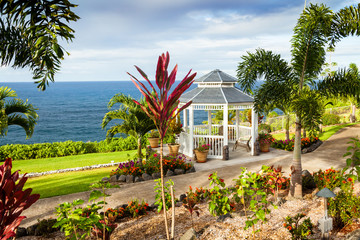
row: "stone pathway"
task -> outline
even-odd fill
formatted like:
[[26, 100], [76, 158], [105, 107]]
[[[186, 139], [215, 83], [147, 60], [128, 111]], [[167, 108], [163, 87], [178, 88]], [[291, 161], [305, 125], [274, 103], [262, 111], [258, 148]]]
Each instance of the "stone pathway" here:
[[[239, 150], [235, 152], [230, 151], [230, 156], [231, 160], [226, 161], [218, 160], [211, 160], [204, 164], [195, 163], [195, 167], [197, 172], [181, 175], [171, 177], [175, 184], [175, 195], [179, 195], [187, 191], [189, 186], [196, 187], [209, 187], [208, 175], [216, 170], [219, 176], [225, 179], [226, 184], [232, 184], [232, 180], [238, 177], [241, 170], [240, 167], [245, 167], [250, 171], [259, 171], [262, 165], [281, 165], [285, 174], [289, 174], [292, 161], [292, 153], [275, 149], [271, 149], [270, 153], [264, 153], [259, 156], [250, 156], [245, 150]], [[303, 154], [302, 159], [303, 169], [309, 170], [310, 172], [331, 167], [340, 168], [345, 166], [345, 159], [342, 157], [345, 152], [351, 137], [355, 137], [360, 135], [360, 125], [353, 126], [344, 128], [330, 138], [315, 151], [311, 153]], [[143, 199], [150, 203], [154, 202], [155, 193], [153, 189], [156, 184], [152, 181], [147, 181], [131, 184], [124, 184], [118, 189], [111, 189], [107, 191], [111, 196], [107, 198], [108, 207], [115, 207], [128, 202], [134, 198]], [[54, 217], [53, 213], [56, 206], [66, 201], [70, 202], [79, 198], [87, 201], [90, 192], [84, 192], [43, 199], [38, 201], [23, 213], [28, 218], [23, 220], [21, 226], [25, 227], [36, 223], [38, 219]]]

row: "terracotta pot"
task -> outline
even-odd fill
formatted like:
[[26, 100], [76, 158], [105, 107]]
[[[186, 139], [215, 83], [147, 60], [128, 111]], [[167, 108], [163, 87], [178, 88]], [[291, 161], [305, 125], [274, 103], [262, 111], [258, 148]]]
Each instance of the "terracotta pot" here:
[[150, 144], [151, 148], [157, 148], [159, 145], [159, 138], [148, 138], [148, 140]]
[[270, 143], [260, 143], [260, 151], [263, 152], [269, 152], [270, 151], [269, 147], [270, 149]]
[[207, 157], [209, 150], [203, 151], [203, 152], [196, 150], [195, 149], [195, 153], [197, 161], [197, 162], [201, 163], [205, 163], [207, 161]]
[[176, 144], [177, 143], [173, 144], [168, 144], [169, 151], [170, 155], [172, 155], [176, 156], [178, 153], [180, 146], [180, 144]]

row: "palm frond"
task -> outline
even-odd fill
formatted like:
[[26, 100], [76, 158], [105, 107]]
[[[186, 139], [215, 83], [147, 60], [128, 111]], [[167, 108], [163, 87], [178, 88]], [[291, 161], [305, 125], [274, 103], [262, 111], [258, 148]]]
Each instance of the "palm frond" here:
[[6, 99], [4, 98], [13, 97], [17, 97], [17, 95], [15, 91], [10, 88], [5, 86], [1, 86], [0, 89], [0, 101]]

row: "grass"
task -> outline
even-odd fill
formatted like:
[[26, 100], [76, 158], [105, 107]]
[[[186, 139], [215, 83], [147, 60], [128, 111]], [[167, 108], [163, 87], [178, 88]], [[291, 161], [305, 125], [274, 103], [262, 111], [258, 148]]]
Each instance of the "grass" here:
[[26, 183], [24, 189], [29, 188], [33, 189], [32, 193], [36, 193], [40, 194], [40, 198], [47, 198], [49, 197], [65, 195], [73, 193], [82, 192], [90, 190], [89, 186], [93, 183], [100, 181], [104, 177], [109, 177], [110, 172], [116, 167], [106, 167], [108, 168], [103, 168], [85, 171], [72, 172], [57, 174], [49, 175], [33, 178], [29, 178]]
[[52, 158], [35, 159], [27, 160], [21, 160], [13, 161], [13, 170], [21, 169], [21, 173], [40, 172], [62, 169], [80, 167], [88, 166], [92, 165], [101, 164], [111, 163], [111, 161], [117, 162], [121, 162], [125, 161], [129, 159], [128, 154], [132, 158], [136, 154], [136, 150], [129, 151], [116, 152], [104, 153], [99, 153], [87, 154], [71, 156]]
[[[324, 126], [323, 131], [324, 132], [320, 133], [319, 138], [320, 140], [325, 141], [338, 131], [343, 128], [345, 127], [354, 125], [359, 123], [347, 123], [349, 124], [336, 125], [325, 127]], [[285, 133], [275, 133], [277, 134], [272, 134], [273, 137], [278, 140], [285, 140]], [[294, 137], [295, 133], [290, 133], [290, 139], [292, 139]]]

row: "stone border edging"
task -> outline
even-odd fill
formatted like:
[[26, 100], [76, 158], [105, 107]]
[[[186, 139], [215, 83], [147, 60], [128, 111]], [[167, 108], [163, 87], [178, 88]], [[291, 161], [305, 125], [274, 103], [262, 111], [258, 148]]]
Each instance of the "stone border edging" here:
[[[27, 177], [29, 178], [43, 176], [52, 174], [69, 172], [76, 171], [81, 171], [85, 170], [94, 169], [105, 167], [108, 167], [118, 165], [121, 163], [119, 162], [115, 162], [117, 163], [100, 164], [88, 166], [72, 168], [62, 169], [54, 170], [43, 172], [39, 172], [27, 173], [26, 176]], [[23, 177], [24, 175], [25, 174], [20, 174], [20, 177]]]

